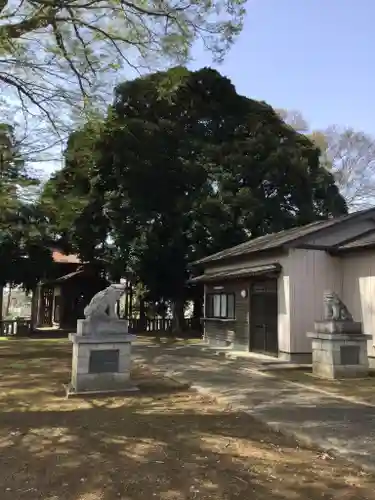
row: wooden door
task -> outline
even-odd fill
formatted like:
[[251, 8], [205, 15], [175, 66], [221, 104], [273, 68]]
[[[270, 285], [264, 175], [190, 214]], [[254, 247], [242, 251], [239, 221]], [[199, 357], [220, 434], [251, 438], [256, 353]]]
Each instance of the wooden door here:
[[278, 355], [278, 318], [277, 295], [277, 278], [253, 282], [250, 289], [250, 333], [249, 337], [250, 345], [250, 350], [271, 355]]

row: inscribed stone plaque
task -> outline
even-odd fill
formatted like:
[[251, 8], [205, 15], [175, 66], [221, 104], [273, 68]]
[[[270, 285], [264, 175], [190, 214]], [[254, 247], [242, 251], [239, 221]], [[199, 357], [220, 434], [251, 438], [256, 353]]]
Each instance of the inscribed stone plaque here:
[[119, 371], [119, 350], [110, 349], [112, 350], [96, 350], [90, 352], [89, 365], [89, 373], [114, 373]]
[[360, 361], [360, 350], [359, 346], [349, 345], [347, 346], [340, 346], [340, 360], [342, 365], [359, 365]]

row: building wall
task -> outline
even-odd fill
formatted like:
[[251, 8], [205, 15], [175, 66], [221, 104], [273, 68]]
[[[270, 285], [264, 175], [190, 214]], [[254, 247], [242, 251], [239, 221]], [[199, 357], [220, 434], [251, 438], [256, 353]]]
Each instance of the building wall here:
[[343, 277], [343, 288], [341, 297], [356, 321], [361, 321], [363, 325], [364, 333], [371, 335], [368, 342], [368, 352], [370, 357], [375, 357], [375, 350], [373, 346], [375, 342], [375, 250], [369, 250], [358, 253], [341, 257]]
[[[210, 320], [205, 321], [205, 330], [204, 334], [207, 341], [224, 346], [229, 345], [238, 350], [249, 350], [249, 326], [250, 322], [249, 293], [246, 298], [242, 298], [240, 294], [241, 290], [245, 289], [249, 292], [251, 279], [247, 278], [246, 280], [230, 280], [215, 284], [206, 284], [205, 289], [205, 293], [213, 293], [213, 286], [223, 285], [222, 292], [235, 292], [236, 316], [235, 321]], [[254, 266], [278, 263], [283, 267], [278, 279], [278, 336], [279, 350], [286, 352], [290, 352], [290, 317], [289, 310], [290, 306], [289, 281], [289, 276], [288, 272], [289, 260], [287, 254], [254, 259], [248, 259], [239, 264], [238, 263], [229, 265], [210, 267], [210, 272], [220, 271], [250, 266]]]
[[[324, 251], [318, 250], [291, 249], [288, 254], [265, 258], [251, 259], [235, 264], [210, 268], [210, 272], [226, 270], [248, 266], [254, 266], [279, 262], [283, 268], [278, 280], [278, 337], [280, 356], [284, 353], [311, 354], [311, 340], [307, 338], [306, 333], [313, 330], [315, 321], [323, 318], [324, 309], [323, 296], [325, 290], [332, 290], [340, 296], [356, 320], [363, 322], [364, 332], [371, 335], [368, 344], [369, 356], [374, 357], [373, 365], [375, 366], [375, 303], [375, 250], [337, 257], [333, 257]], [[222, 345], [231, 345], [237, 349], [249, 350], [249, 326], [250, 320], [249, 297], [243, 299], [240, 295], [241, 290], [250, 288], [251, 278], [241, 281], [225, 281], [219, 284], [224, 286], [224, 291], [234, 291], [236, 295], [236, 322], [210, 320], [205, 322], [205, 337]], [[212, 291], [212, 285], [206, 285], [207, 293]]]
[[[206, 294], [213, 293], [218, 293], [222, 292], [235, 294], [235, 320], [215, 319], [209, 319], [205, 320], [205, 327], [204, 334], [207, 341], [211, 344], [224, 347], [230, 346], [237, 350], [248, 350], [249, 343], [248, 330], [248, 298], [242, 298], [240, 293], [243, 288], [248, 289], [248, 281], [233, 280], [218, 284], [210, 284], [206, 285]], [[223, 289], [214, 289], [219, 286], [223, 286]]]
[[332, 290], [342, 296], [342, 282], [341, 263], [339, 258], [330, 256], [325, 251], [313, 250], [293, 249], [289, 251], [289, 286], [291, 310], [290, 315], [290, 330], [291, 352], [296, 353], [311, 353], [311, 339], [307, 339], [306, 332], [313, 331], [314, 325], [314, 321], [322, 319], [324, 310], [323, 301], [323, 294], [325, 290]]

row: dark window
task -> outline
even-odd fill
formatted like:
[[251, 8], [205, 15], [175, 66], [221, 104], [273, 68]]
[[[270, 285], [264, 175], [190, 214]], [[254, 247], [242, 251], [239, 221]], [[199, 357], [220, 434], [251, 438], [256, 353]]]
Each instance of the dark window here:
[[206, 298], [205, 315], [208, 318], [222, 318], [235, 319], [235, 293], [213, 293], [211, 294], [206, 294]]

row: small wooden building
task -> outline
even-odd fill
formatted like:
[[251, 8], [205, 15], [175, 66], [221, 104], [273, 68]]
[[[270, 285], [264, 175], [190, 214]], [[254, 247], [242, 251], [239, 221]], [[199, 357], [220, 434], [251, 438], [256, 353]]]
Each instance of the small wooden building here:
[[306, 362], [311, 361], [311, 339], [307, 338], [306, 333], [313, 330], [315, 321], [323, 318], [323, 295], [325, 290], [331, 290], [337, 293], [353, 315], [354, 319], [363, 323], [364, 333], [372, 335], [367, 347], [370, 365], [375, 366], [375, 208], [341, 217], [314, 223], [254, 239], [205, 258], [195, 263], [205, 271], [190, 281], [204, 283], [205, 293], [204, 336], [210, 344], [271, 355], [287, 360]]
[[99, 267], [84, 263], [75, 255], [66, 255], [60, 251], [53, 249], [52, 254], [54, 265], [49, 275], [39, 283], [33, 292], [32, 305], [32, 328], [75, 329], [77, 320], [84, 317], [83, 312], [84, 308], [95, 294], [109, 285]]

